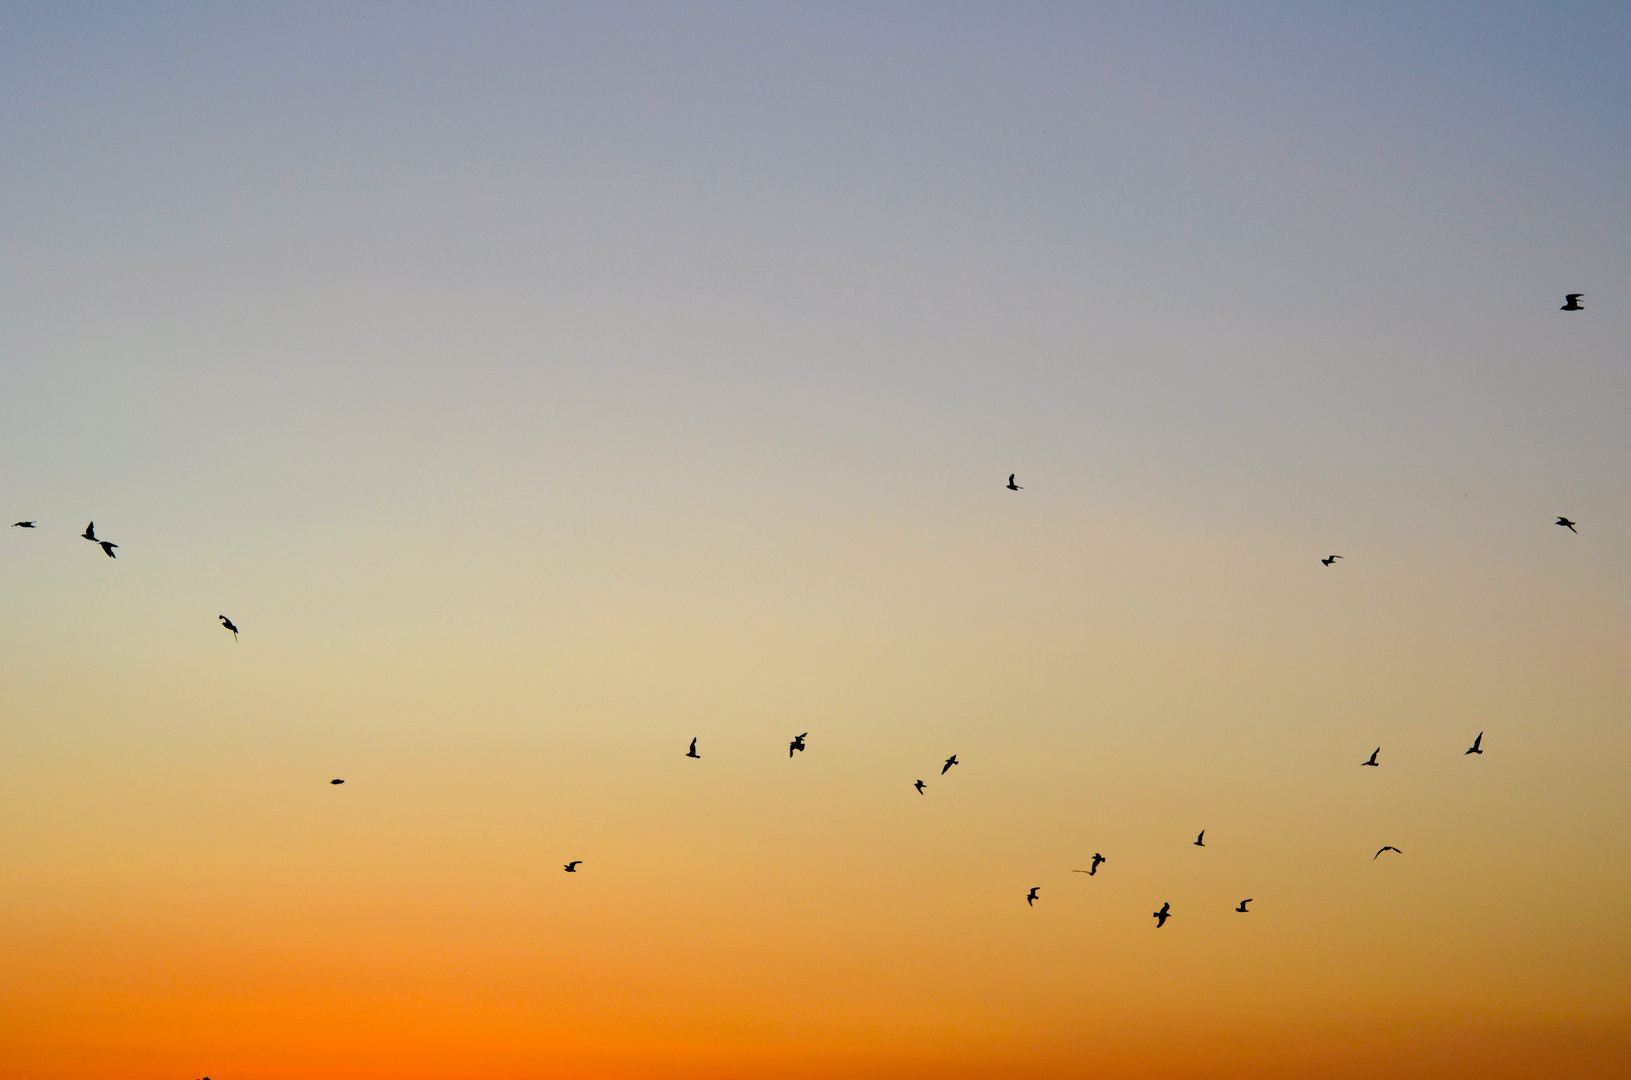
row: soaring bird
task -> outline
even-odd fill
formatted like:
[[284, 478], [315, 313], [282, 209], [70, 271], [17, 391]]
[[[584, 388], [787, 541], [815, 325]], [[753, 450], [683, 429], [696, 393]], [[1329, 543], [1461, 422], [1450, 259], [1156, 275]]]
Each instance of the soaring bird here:
[[218, 617], [224, 628], [232, 632], [236, 641], [238, 637], [238, 629], [226, 615], [220, 615]]
[[1560, 516], [1555, 523], [1556, 525], [1569, 528], [1571, 532], [1578, 532], [1574, 527], [1576, 523], [1564, 517]]
[[1195, 846], [1200, 846], [1204, 847], [1204, 834], [1206, 830], [1204, 829], [1198, 834], [1197, 839], [1194, 843]]
[[341, 779], [333, 779], [330, 781], [331, 785], [340, 785], [345, 783], [345, 780]]
[[114, 549], [119, 545], [106, 541], [99, 541], [98, 543], [106, 555], [111, 558], [115, 558]]
[[577, 866], [581, 865], [582, 860], [575, 860], [564, 865], [564, 870], [567, 872], [576, 872]]
[[1157, 929], [1161, 928], [1170, 916], [1170, 902], [1164, 902], [1160, 910], [1151, 914], [1157, 921]]
[[1028, 906], [1033, 906], [1034, 900], [1038, 898], [1039, 887], [1032, 887], [1026, 897]]
[[923, 781], [919, 779], [913, 785], [920, 795], [924, 794], [925, 785]]
[[957, 759], [956, 753], [948, 758], [943, 765], [942, 774], [943, 776], [949, 769], [949, 768], [960, 763]]
[[1577, 311], [1585, 309], [1577, 302], [1585, 294], [1566, 294], [1565, 299], [1565, 304], [1559, 309], [1565, 311]]
[[697, 739], [695, 736], [691, 741], [688, 751], [685, 756], [691, 758], [700, 759], [700, 756], [697, 752]]
[[802, 751], [806, 749], [804, 740], [809, 732], [798, 734], [791, 742], [789, 750], [789, 757], [792, 757], [794, 751]]
[[1015, 483], [1015, 478], [1017, 474], [1011, 474], [1008, 481], [1007, 489], [1015, 491], [1023, 490], [1023, 487]]
[[1240, 905], [1234, 910], [1241, 913], [1249, 913], [1246, 905], [1252, 901], [1250, 897], [1241, 901]]
[[83, 538], [94, 542], [98, 541], [94, 533], [94, 520], [88, 524], [86, 531], [82, 535]]
[[1380, 748], [1378, 747], [1373, 752], [1369, 759], [1365, 762], [1361, 763], [1362, 767], [1365, 766], [1380, 767], [1377, 758]]
[[19, 521], [14, 523], [12, 527], [19, 527], [31, 529], [36, 527], [34, 521]]
[[1480, 732], [1471, 748], [1465, 751], [1463, 755], [1477, 754], [1482, 755], [1481, 744], [1482, 732]]
[[1333, 554], [1319, 561], [1327, 567], [1332, 566], [1335, 561], [1344, 557], [1342, 556]]
[[1390, 845], [1381, 848], [1373, 857], [1373, 862], [1377, 859], [1381, 853], [1388, 851], [1393, 851], [1402, 854], [1402, 851]]
[[1100, 853], [1095, 853], [1089, 869], [1085, 870], [1073, 870], [1072, 872], [1086, 873], [1090, 876], [1095, 876], [1098, 865], [1107, 860]]

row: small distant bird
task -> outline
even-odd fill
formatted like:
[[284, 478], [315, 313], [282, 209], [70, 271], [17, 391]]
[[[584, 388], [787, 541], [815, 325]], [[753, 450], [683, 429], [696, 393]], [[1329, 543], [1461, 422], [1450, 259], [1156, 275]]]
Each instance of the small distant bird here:
[[341, 779], [333, 779], [330, 781], [331, 785], [340, 785], [345, 783], [345, 780]]
[[920, 778], [913, 785], [920, 795], [922, 795], [926, 786]]
[[1032, 887], [1029, 891], [1026, 898], [1028, 906], [1034, 906], [1034, 900], [1038, 898], [1039, 887]]
[[1572, 532], [1578, 532], [1574, 527], [1576, 523], [1564, 517], [1560, 516], [1556, 521], [1556, 525], [1568, 528]]
[[565, 872], [576, 872], [577, 866], [581, 865], [582, 860], [575, 860], [564, 865]]
[[806, 749], [804, 740], [809, 732], [798, 734], [790, 743], [789, 756], [791, 759], [794, 751], [803, 751]]
[[1101, 854], [1095, 852], [1089, 870], [1073, 870], [1072, 872], [1086, 873], [1090, 876], [1095, 876], [1097, 868], [1101, 863], [1107, 861]]
[[685, 756], [689, 758], [700, 759], [700, 756], [697, 752], [697, 739], [695, 736], [691, 741], [688, 751]]
[[99, 541], [98, 543], [106, 555], [111, 558], [115, 558], [114, 549], [119, 545], [106, 541]]
[[1343, 556], [1333, 554], [1319, 561], [1323, 564], [1328, 567], [1332, 565], [1337, 560], [1343, 558]]
[[1559, 309], [1565, 311], [1577, 311], [1585, 309], [1577, 302], [1585, 294], [1566, 294], [1565, 299], [1565, 304]]
[[1161, 928], [1170, 916], [1170, 902], [1164, 902], [1162, 908], [1151, 915], [1157, 920], [1157, 929]]
[[94, 542], [98, 541], [94, 533], [94, 520], [88, 524], [86, 531], [82, 535], [83, 538]]
[[1242, 900], [1239, 906], [1234, 910], [1241, 913], [1249, 913], [1246, 905], [1252, 901], [1250, 897], [1249, 899]]
[[954, 753], [953, 755], [948, 758], [943, 765], [942, 774], [943, 776], [949, 769], [949, 768], [960, 763]]
[[1471, 748], [1465, 751], [1463, 755], [1477, 754], [1482, 755], [1481, 744], [1482, 732], [1480, 732]]
[[1023, 490], [1023, 487], [1015, 483], [1015, 478], [1017, 474], [1011, 474], [1008, 481], [1007, 489], [1015, 491]]
[[19, 527], [31, 529], [36, 527], [34, 521], [20, 521], [14, 523], [12, 527]]
[[1377, 758], [1380, 748], [1378, 747], [1373, 752], [1369, 759], [1365, 762], [1361, 763], [1362, 767], [1365, 766], [1380, 767]]
[[1204, 847], [1204, 834], [1206, 830], [1204, 829], [1198, 834], [1197, 839], [1194, 843], [1195, 846], [1200, 846]]
[[224, 628], [232, 632], [236, 641], [238, 637], [238, 629], [226, 615], [220, 615], [218, 617]]
[[1374, 862], [1382, 852], [1391, 851], [1402, 854], [1402, 851], [1390, 845], [1381, 848], [1373, 857]]

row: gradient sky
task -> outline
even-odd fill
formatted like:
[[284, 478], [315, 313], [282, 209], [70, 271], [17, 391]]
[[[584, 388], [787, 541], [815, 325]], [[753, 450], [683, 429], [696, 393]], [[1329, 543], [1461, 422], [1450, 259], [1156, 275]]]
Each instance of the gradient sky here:
[[[995, 1077], [1605, 1077], [1631, 1074], [1631, 362], [1631, 9], [1623, 5], [9, 5], [0, 13], [0, 516], [40, 523], [0, 535], [0, 1072], [20, 1080]], [[76, 537], [93, 518], [117, 561]]]

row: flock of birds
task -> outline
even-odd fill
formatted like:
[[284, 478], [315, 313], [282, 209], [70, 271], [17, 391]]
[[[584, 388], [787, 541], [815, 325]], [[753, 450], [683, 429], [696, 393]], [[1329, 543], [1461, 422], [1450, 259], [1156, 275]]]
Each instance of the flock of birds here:
[[[108, 558], [117, 558], [114, 551], [119, 545], [97, 538], [93, 520], [81, 534], [83, 538], [99, 545]], [[788, 751], [789, 758], [806, 750], [806, 742], [809, 732], [802, 732], [791, 738]], [[1152, 915], [1159, 930], [1172, 916], [1170, 902], [1165, 902]], [[1573, 312], [1585, 309], [1578, 303], [1584, 294], [1572, 293], [1565, 296], [1565, 303], [1560, 310]], [[1071, 871], [1095, 876], [1100, 866], [1109, 860], [1100, 853], [1094, 852], [1089, 869]], [[238, 641], [239, 629], [227, 615], [218, 615], [221, 627], [232, 633], [234, 641]], [[1482, 740], [1484, 733], [1480, 732], [1464, 755], [1483, 755]], [[700, 760], [697, 737], [693, 737], [684, 756], [690, 759]], [[945, 776], [953, 766], [960, 764], [956, 754], [951, 754], [943, 763], [940, 776]], [[1032, 886], [1025, 895], [1026, 904], [1032, 907], [1039, 898], [1040, 886]], [[1577, 534], [1576, 523], [1565, 516], [1559, 516], [1554, 523]], [[1360, 766], [1380, 767], [1378, 746]], [[1016, 483], [1017, 474], [1010, 474], [1005, 489], [1019, 492], [1025, 489]], [[1373, 862], [1385, 852], [1404, 853], [1394, 845], [1384, 845], [1373, 856]], [[578, 859], [564, 864], [564, 872], [575, 873], [585, 860]], [[1327, 569], [1344, 556], [1332, 554], [1319, 560]], [[13, 528], [35, 529], [37, 523], [32, 520], [14, 522]], [[1239, 913], [1249, 913], [1247, 905], [1254, 901], [1246, 897], [1233, 910]], [[921, 795], [925, 794], [926, 783], [918, 778], [911, 786]], [[1206, 830], [1202, 829], [1193, 844], [1198, 847], [1205, 847], [1204, 839]], [[344, 779], [336, 778], [329, 781], [333, 785], [345, 784]]]

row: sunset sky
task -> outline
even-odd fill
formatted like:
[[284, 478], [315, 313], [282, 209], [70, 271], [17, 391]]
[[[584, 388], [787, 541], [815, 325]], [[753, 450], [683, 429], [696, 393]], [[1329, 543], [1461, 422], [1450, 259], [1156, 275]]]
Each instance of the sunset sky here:
[[[0, 534], [0, 1073], [11, 1080], [553, 1080], [1607, 1078], [1631, 1073], [1631, 6], [1607, 4], [21, 4], [0, 8], [0, 474]], [[91, 519], [117, 559], [79, 538]]]

